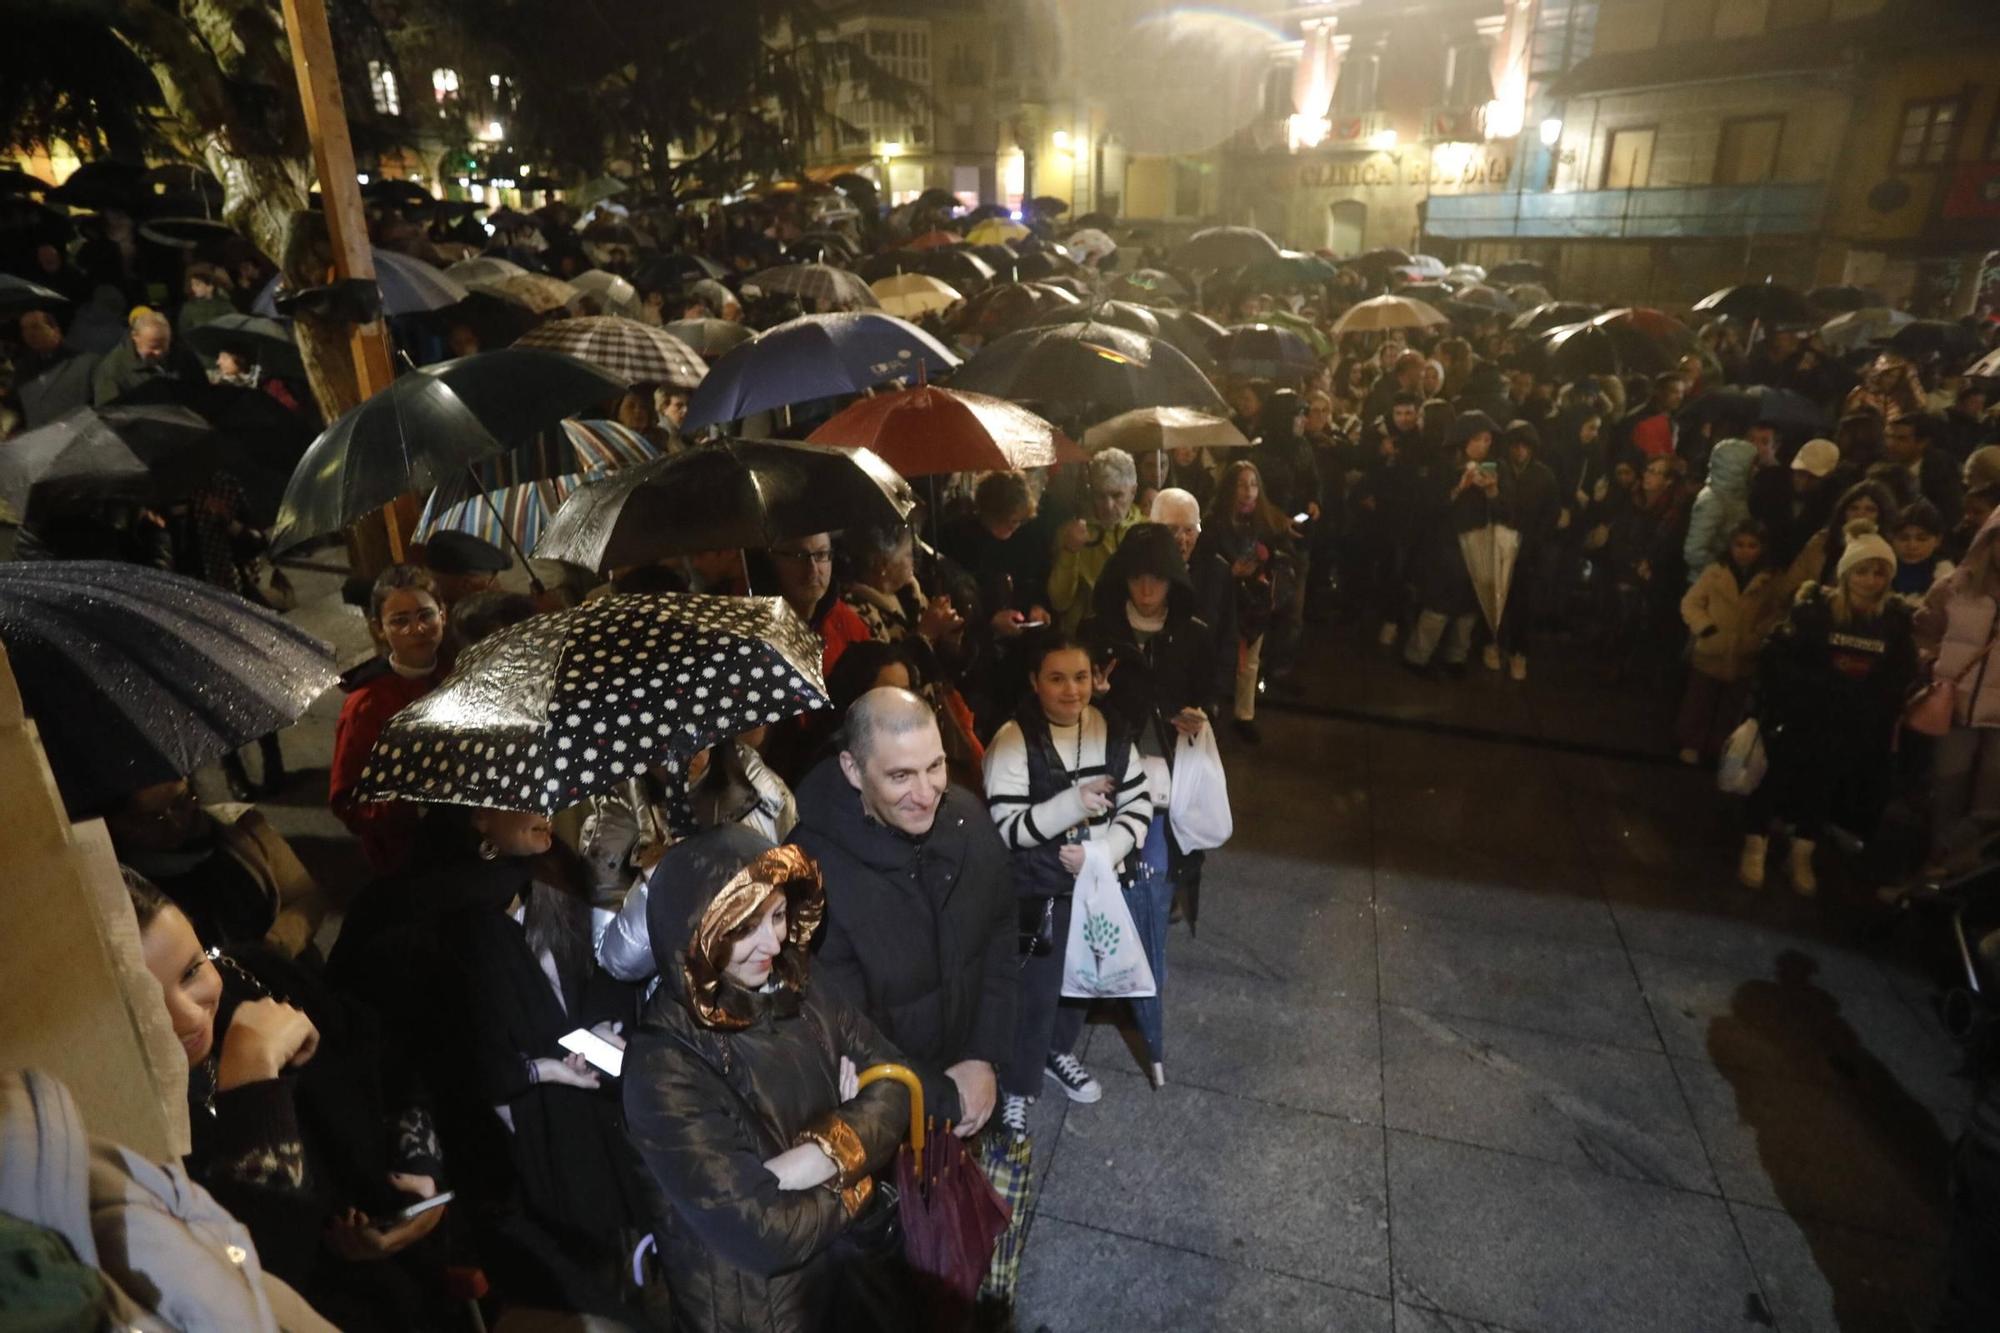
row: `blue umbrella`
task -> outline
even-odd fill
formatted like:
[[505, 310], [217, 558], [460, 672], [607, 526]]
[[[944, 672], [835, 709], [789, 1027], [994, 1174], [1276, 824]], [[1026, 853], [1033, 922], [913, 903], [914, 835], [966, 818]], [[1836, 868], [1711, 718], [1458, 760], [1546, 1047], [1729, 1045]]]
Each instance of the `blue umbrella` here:
[[[471, 292], [458, 281], [428, 263], [394, 252], [374, 248], [373, 255], [377, 283], [382, 293], [385, 314], [395, 316], [438, 310], [467, 299]], [[273, 278], [259, 294], [252, 306], [253, 313], [271, 318], [281, 318], [275, 299], [281, 278]]]
[[1277, 380], [1301, 380], [1318, 368], [1319, 363], [1312, 347], [1305, 338], [1293, 330], [1269, 324], [1234, 325], [1214, 348], [1218, 368], [1228, 374], [1244, 377]]
[[859, 393], [894, 379], [910, 383], [956, 368], [960, 361], [937, 339], [901, 319], [877, 311], [807, 315], [772, 328], [754, 341], [740, 345], [713, 362], [708, 375], [693, 393], [683, 429], [690, 430], [721, 422], [739, 420], [754, 413], [828, 397]]

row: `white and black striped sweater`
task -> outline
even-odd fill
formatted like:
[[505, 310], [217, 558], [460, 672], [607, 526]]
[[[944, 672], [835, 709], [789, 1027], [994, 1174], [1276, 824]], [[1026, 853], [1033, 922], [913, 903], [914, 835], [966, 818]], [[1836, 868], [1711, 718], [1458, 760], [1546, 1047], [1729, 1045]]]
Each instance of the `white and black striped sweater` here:
[[1011, 719], [1000, 728], [988, 746], [985, 761], [985, 789], [992, 817], [1004, 843], [1012, 850], [1025, 850], [1063, 841], [1068, 831], [1082, 824], [1084, 840], [1103, 842], [1115, 866], [1143, 842], [1152, 814], [1152, 804], [1138, 747], [1127, 747], [1123, 773], [1116, 775], [1115, 801], [1102, 815], [1087, 817], [1078, 784], [1106, 774], [1107, 723], [1102, 712], [1088, 706], [1081, 721], [1082, 735], [1079, 749], [1078, 727], [1049, 726], [1052, 745], [1071, 781], [1067, 787], [1039, 803], [1031, 802], [1029, 757], [1020, 725]]

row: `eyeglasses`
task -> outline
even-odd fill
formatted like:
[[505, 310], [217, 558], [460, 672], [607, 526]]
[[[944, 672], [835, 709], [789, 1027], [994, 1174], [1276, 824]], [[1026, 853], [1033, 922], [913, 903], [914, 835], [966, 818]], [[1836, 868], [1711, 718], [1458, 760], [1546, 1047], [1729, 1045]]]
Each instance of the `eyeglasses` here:
[[821, 550], [774, 550], [770, 552], [773, 557], [799, 563], [809, 562], [816, 566], [830, 566], [833, 561], [833, 553], [831, 549]]

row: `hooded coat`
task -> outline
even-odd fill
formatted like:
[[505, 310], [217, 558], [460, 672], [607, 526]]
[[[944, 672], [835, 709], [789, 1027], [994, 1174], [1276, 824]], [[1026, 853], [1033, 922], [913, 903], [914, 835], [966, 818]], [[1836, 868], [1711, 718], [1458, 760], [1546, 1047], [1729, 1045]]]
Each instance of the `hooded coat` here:
[[915, 839], [868, 816], [835, 755], [817, 766], [800, 785], [800, 821], [790, 840], [813, 856], [821, 869], [827, 905], [826, 932], [816, 961], [820, 981], [859, 1006], [906, 1055], [925, 1086], [926, 1114], [940, 1124], [963, 1118], [956, 1085], [943, 1070], [968, 1058], [1003, 1066], [1011, 1049], [1017, 989], [1018, 912], [1010, 860], [981, 798], [961, 787], [948, 787], [927, 836]]
[[[1480, 609], [1460, 541], [1461, 534], [1478, 531], [1490, 524], [1512, 524], [1512, 492], [1507, 470], [1498, 463], [1499, 431], [1490, 416], [1480, 411], [1461, 412], [1452, 425], [1447, 442], [1452, 451], [1452, 461], [1435, 470], [1428, 482], [1427, 507], [1420, 519], [1424, 531], [1420, 555], [1421, 608], [1454, 616], [1474, 614]], [[1459, 487], [1465, 464], [1464, 444], [1483, 432], [1494, 439], [1487, 461], [1493, 464], [1501, 485], [1491, 497], [1477, 486]]]
[[[624, 1055], [624, 1098], [630, 1134], [660, 1192], [654, 1231], [673, 1295], [676, 1328], [781, 1333], [820, 1328], [826, 1317], [829, 1249], [867, 1199], [869, 1174], [888, 1162], [908, 1128], [908, 1096], [893, 1082], [874, 1083], [845, 1104], [838, 1097], [839, 1059], [846, 1055], [858, 1068], [901, 1059], [871, 1022], [837, 996], [808, 987], [809, 945], [824, 908], [817, 867], [796, 847], [777, 848], [741, 826], [710, 831], [668, 850], [655, 870], [649, 892], [650, 933], [662, 981]], [[767, 986], [753, 993], [738, 987], [711, 962], [775, 889], [788, 898], [789, 934]], [[830, 1188], [784, 1191], [764, 1162], [805, 1141], [819, 1143], [840, 1166]]]
[[1723, 557], [1729, 531], [1749, 515], [1749, 485], [1757, 460], [1756, 447], [1747, 440], [1727, 439], [1716, 444], [1709, 458], [1708, 481], [1696, 498], [1691, 511], [1683, 552], [1690, 587], [1713, 562]]
[[[1209, 627], [1197, 616], [1195, 591], [1169, 528], [1149, 523], [1133, 528], [1095, 589], [1094, 612], [1081, 633], [1097, 663], [1113, 663], [1109, 693], [1097, 702], [1127, 733], [1143, 738], [1142, 750], [1173, 760], [1176, 736], [1170, 720], [1184, 707], [1200, 708], [1213, 698], [1211, 674], [1215, 650]], [[1168, 583], [1166, 624], [1142, 645], [1127, 615], [1129, 579], [1146, 573], [1163, 579]]]
[[1954, 682], [1954, 722], [1959, 726], [2000, 727], [2000, 670], [1995, 670], [1995, 649], [2000, 643], [2000, 596], [1980, 588], [1979, 572], [1990, 567], [1995, 544], [2000, 542], [2000, 512], [1981, 526], [1958, 569], [1931, 589], [1914, 621], [1919, 651], [1936, 657], [1932, 675], [1935, 680]]

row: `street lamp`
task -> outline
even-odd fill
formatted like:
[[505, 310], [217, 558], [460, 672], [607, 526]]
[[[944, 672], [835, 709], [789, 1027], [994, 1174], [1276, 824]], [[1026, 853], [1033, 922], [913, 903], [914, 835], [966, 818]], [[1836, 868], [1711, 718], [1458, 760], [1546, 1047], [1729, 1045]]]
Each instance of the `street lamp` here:
[[1540, 124], [1539, 131], [1540, 142], [1546, 147], [1553, 147], [1560, 141], [1565, 123], [1560, 118], [1554, 117], [1545, 118]]
[[1068, 150], [1072, 138], [1067, 130], [1058, 129], [1054, 131], [1051, 137], [1051, 141], [1054, 147], [1059, 150]]

